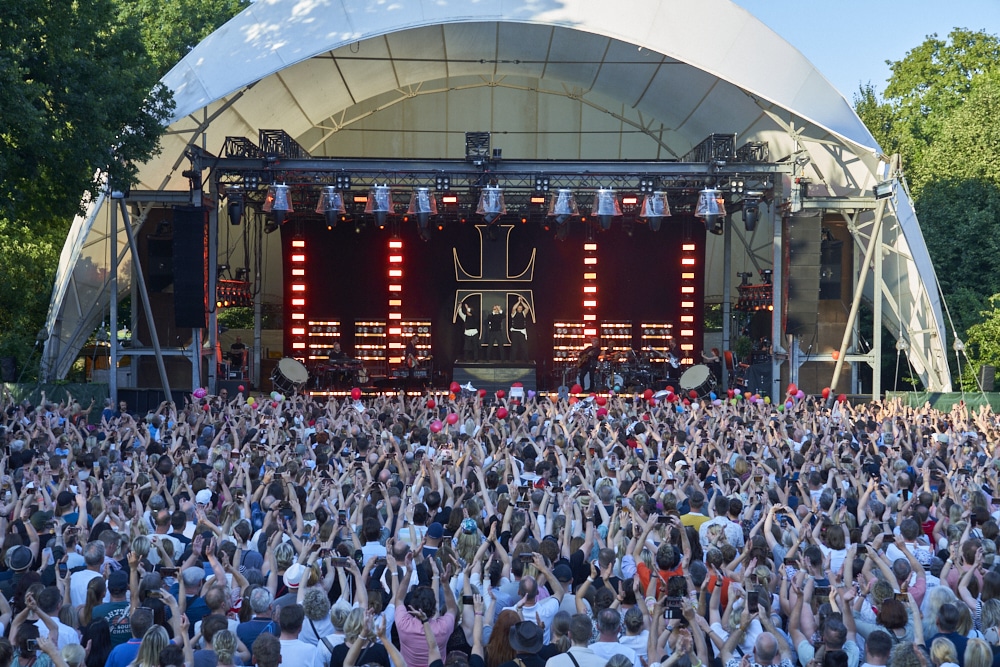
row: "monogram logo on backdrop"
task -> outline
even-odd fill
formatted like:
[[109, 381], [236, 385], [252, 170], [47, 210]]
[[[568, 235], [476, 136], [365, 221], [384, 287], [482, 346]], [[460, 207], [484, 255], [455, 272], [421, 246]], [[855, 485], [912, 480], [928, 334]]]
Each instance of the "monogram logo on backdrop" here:
[[[454, 265], [457, 282], [469, 284], [456, 290], [452, 321], [457, 323], [459, 310], [463, 303], [468, 303], [476, 313], [475, 301], [479, 300], [479, 329], [481, 337], [485, 329], [485, 318], [495, 306], [501, 306], [505, 315], [504, 338], [508, 343], [510, 307], [522, 299], [527, 305], [527, 315], [533, 323], [535, 316], [532, 290], [521, 284], [532, 283], [537, 249], [532, 248], [531, 255], [525, 267], [519, 270], [510, 266], [510, 238], [515, 225], [500, 225], [502, 239], [484, 243], [484, 232], [489, 228], [485, 225], [475, 225], [479, 238], [479, 275], [473, 274], [465, 269], [459, 256], [457, 248], [453, 248]], [[510, 287], [503, 287], [503, 283], [510, 283]]]

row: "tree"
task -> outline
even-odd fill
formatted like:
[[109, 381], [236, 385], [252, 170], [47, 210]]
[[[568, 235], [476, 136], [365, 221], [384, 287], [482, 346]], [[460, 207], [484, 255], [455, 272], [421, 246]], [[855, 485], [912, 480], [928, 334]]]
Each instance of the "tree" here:
[[976, 377], [983, 365], [992, 365], [1000, 368], [1000, 294], [995, 294], [988, 299], [988, 307], [980, 312], [981, 321], [969, 327], [966, 342], [970, 364], [967, 370], [963, 375], [963, 383], [966, 389], [976, 389]]
[[155, 154], [163, 124], [173, 107], [168, 92], [157, 86], [157, 70], [142, 44], [138, 26], [117, 20], [112, 0], [42, 0], [34, 2], [11, 2], [0, 4], [0, 29], [6, 38], [0, 42], [0, 215], [12, 221], [31, 220], [47, 224], [68, 219], [78, 209], [82, 193], [93, 188], [96, 171], [107, 170], [121, 183], [135, 174], [135, 167]]
[[114, 0], [119, 6], [123, 18], [130, 21], [137, 21], [141, 29], [143, 42], [152, 58], [160, 75], [164, 74], [185, 56], [189, 50], [248, 5], [250, 0]]

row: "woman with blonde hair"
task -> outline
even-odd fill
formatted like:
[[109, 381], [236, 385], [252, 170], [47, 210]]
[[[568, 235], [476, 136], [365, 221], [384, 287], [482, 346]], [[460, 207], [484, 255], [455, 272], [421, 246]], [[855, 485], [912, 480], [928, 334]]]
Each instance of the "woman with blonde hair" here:
[[218, 667], [233, 667], [235, 664], [235, 656], [237, 651], [238, 643], [237, 636], [227, 629], [216, 631], [213, 637], [212, 642], [212, 649], [216, 653], [218, 661]]
[[936, 667], [957, 667], [958, 658], [956, 647], [952, 641], [943, 637], [938, 637], [933, 642], [930, 649], [930, 656], [932, 664]]
[[158, 625], [152, 625], [142, 638], [136, 658], [128, 667], [159, 667], [159, 658], [160, 652], [169, 642], [169, 638], [165, 628]]
[[989, 644], [984, 640], [976, 638], [968, 640], [965, 651], [963, 663], [964, 667], [990, 667], [993, 663], [993, 653]]

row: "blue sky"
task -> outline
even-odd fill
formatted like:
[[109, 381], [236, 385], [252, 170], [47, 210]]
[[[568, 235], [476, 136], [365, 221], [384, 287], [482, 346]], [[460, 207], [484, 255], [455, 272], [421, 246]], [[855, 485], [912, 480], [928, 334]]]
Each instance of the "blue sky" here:
[[1000, 35], [1000, 0], [735, 0], [804, 54], [850, 102], [860, 83], [872, 82], [880, 93], [890, 73], [885, 61], [902, 59], [908, 51], [923, 42], [927, 35], [936, 33], [943, 39], [956, 26]]

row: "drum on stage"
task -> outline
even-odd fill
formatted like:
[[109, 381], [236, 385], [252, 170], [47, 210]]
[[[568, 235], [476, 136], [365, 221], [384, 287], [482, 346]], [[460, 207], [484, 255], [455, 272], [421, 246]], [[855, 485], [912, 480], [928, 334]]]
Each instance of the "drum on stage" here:
[[706, 398], [716, 386], [716, 378], [708, 366], [702, 364], [693, 366], [684, 372], [681, 376], [679, 382], [682, 394], [686, 397], [692, 391], [696, 392], [698, 398]]
[[278, 363], [271, 375], [271, 380], [275, 389], [285, 394], [292, 394], [301, 390], [307, 384], [309, 377], [309, 373], [305, 366], [297, 360], [292, 358], [282, 358]]

